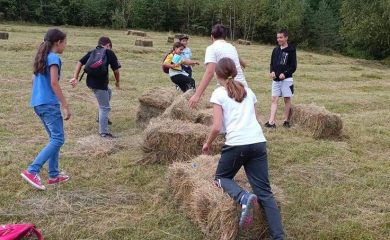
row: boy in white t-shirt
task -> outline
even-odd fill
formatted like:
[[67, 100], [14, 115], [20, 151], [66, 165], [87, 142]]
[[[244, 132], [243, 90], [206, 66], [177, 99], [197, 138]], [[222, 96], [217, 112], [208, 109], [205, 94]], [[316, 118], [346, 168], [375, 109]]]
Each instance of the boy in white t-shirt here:
[[[268, 178], [268, 165], [266, 147], [266, 140], [263, 134], [261, 127], [257, 121], [255, 110], [256, 97], [250, 88], [245, 87], [242, 83], [234, 80], [237, 75], [237, 71], [234, 61], [229, 58], [222, 58], [218, 63], [215, 69], [218, 81], [221, 86], [216, 89], [213, 93], [210, 100], [214, 105], [213, 110], [213, 126], [207, 140], [202, 149], [203, 153], [209, 154], [212, 143], [220, 132], [221, 128], [226, 131], [226, 142], [222, 149], [221, 156], [217, 168], [215, 178], [215, 184], [222, 189], [239, 204], [241, 204], [242, 208], [239, 225], [244, 228], [253, 222], [253, 207], [259, 202], [264, 209], [272, 239], [284, 239], [284, 233], [280, 213], [273, 195]], [[242, 189], [233, 179], [236, 174], [243, 165], [249, 182], [253, 189], [253, 194]]]
[[227, 42], [226, 40], [228, 33], [228, 29], [221, 24], [217, 24], [213, 26], [211, 33], [211, 38], [213, 43], [207, 47], [205, 55], [205, 61], [206, 69], [200, 84], [196, 90], [196, 92], [189, 101], [189, 107], [195, 107], [199, 101], [201, 96], [207, 87], [209, 83], [213, 77], [215, 72], [215, 67], [219, 60], [226, 57], [232, 59], [235, 64], [237, 72], [236, 81], [241, 82], [244, 86], [248, 86], [243, 72], [243, 68], [245, 68], [245, 64], [241, 58], [240, 58], [236, 49], [233, 45]]

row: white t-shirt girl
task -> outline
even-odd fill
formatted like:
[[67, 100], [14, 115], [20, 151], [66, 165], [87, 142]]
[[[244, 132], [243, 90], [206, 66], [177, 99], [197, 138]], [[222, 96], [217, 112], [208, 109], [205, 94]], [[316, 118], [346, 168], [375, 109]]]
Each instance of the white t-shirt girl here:
[[225, 144], [231, 146], [236, 146], [252, 144], [262, 142], [266, 142], [262, 129], [256, 118], [254, 105], [257, 101], [256, 96], [250, 88], [245, 87], [247, 95], [241, 103], [237, 102], [228, 96], [228, 93], [225, 87], [221, 86], [214, 90], [211, 97], [210, 102], [221, 106], [223, 110], [223, 120], [222, 124], [223, 128], [226, 133], [226, 140]]

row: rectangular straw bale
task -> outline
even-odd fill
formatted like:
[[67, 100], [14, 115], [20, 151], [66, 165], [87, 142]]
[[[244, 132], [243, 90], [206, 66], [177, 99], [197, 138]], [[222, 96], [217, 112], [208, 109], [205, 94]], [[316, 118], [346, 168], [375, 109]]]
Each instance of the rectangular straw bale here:
[[8, 40], [9, 37], [9, 33], [5, 32], [0, 32], [0, 39]]
[[251, 42], [246, 40], [240, 39], [238, 39], [237, 42], [238, 44], [245, 45], [251, 45]]
[[162, 113], [162, 118], [166, 118], [180, 120], [209, 125], [211, 125], [210, 122], [212, 123], [212, 105], [213, 104], [209, 103], [210, 95], [207, 94], [203, 96], [198, 104], [197, 108], [193, 109], [188, 106], [189, 100], [195, 92], [194, 90], [189, 90], [183, 94], [176, 97], [171, 106], [167, 108], [163, 114]]
[[293, 105], [291, 109], [291, 123], [298, 125], [310, 133], [315, 138], [337, 138], [341, 136], [343, 125], [342, 118], [338, 115], [327, 111], [324, 107], [320, 107], [313, 104], [300, 104], [296, 105]]
[[178, 95], [178, 91], [172, 87], [157, 87], [148, 90], [143, 93], [139, 98], [140, 105], [137, 111], [136, 123], [139, 128], [145, 128], [148, 124], [151, 118], [154, 118], [159, 116], [164, 112], [166, 108], [170, 106], [174, 99]]
[[137, 30], [129, 30], [128, 33], [128, 35], [132, 35], [137, 36], [145, 37], [147, 36], [146, 32]]
[[[142, 144], [142, 148], [144, 155], [140, 163], [146, 164], [151, 163], [158, 163], [167, 164], [177, 161], [186, 161], [200, 154], [201, 154], [202, 147], [208, 135], [210, 128], [204, 125], [177, 120], [156, 118], [151, 120], [147, 128], [145, 129]], [[212, 148], [213, 152], [219, 152], [224, 143], [224, 139], [223, 136], [219, 136], [214, 142]]]
[[[225, 240], [233, 240], [240, 236], [240, 239], [264, 239], [268, 234], [268, 226], [265, 220], [264, 214], [262, 208], [255, 208], [254, 222], [248, 229], [239, 231], [238, 225], [241, 207], [237, 204], [221, 189], [214, 186], [213, 181], [217, 164], [220, 157], [219, 155], [211, 156], [201, 155], [185, 163], [181, 162], [176, 162], [170, 165], [168, 172], [168, 181], [169, 191], [173, 200], [192, 222], [197, 225], [206, 236], [206, 239]], [[242, 168], [234, 179], [245, 189], [251, 191], [250, 187], [245, 174]], [[272, 186], [279, 207], [282, 199], [282, 193], [276, 186]]]
[[152, 40], [142, 39], [136, 39], [135, 44], [135, 46], [149, 47], [153, 47], [153, 42]]

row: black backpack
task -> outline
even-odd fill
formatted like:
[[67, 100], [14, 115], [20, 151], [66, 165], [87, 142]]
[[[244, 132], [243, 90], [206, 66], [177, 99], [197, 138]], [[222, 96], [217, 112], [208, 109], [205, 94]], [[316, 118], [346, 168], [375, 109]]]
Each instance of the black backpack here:
[[91, 52], [90, 56], [86, 63], [84, 67], [84, 71], [79, 80], [80, 82], [85, 72], [89, 75], [96, 76], [100, 76], [105, 75], [108, 73], [106, 48], [97, 48]]

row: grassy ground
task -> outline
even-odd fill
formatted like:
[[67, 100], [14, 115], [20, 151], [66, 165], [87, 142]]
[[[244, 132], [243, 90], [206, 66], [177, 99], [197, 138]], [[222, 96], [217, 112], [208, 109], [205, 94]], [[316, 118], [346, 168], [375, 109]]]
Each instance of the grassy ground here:
[[[141, 132], [135, 128], [135, 115], [138, 104], [137, 99], [143, 91], [155, 86], [172, 86], [168, 76], [161, 71], [160, 62], [171, 46], [166, 43], [167, 33], [148, 33], [154, 41], [154, 49], [144, 53], [134, 46], [135, 37], [127, 36], [125, 31], [85, 28], [61, 28], [68, 33], [68, 45], [62, 57], [63, 67], [61, 85], [71, 106], [73, 117], [65, 125], [67, 141], [62, 151], [60, 165], [73, 177], [69, 183], [42, 192], [33, 189], [22, 180], [19, 174], [32, 160], [47, 140], [43, 127], [28, 105], [31, 87], [31, 64], [37, 47], [48, 27], [0, 24], [0, 31], [10, 32], [10, 40], [0, 40], [0, 164], [0, 224], [18, 222], [33, 222], [41, 228], [48, 239], [203, 239], [201, 232], [168, 200], [165, 181], [166, 166], [140, 166], [135, 163], [140, 157], [139, 141]], [[340, 56], [325, 56], [308, 52], [298, 51], [298, 69], [295, 75], [296, 94], [293, 101], [297, 103], [315, 103], [341, 115], [344, 122], [344, 138], [338, 141], [315, 140], [297, 129], [265, 131], [268, 141], [271, 181], [283, 189], [286, 201], [282, 207], [283, 222], [289, 239], [387, 239], [390, 234], [390, 174], [390, 126], [390, 84], [389, 80], [390, 68], [377, 62], [352, 59]], [[75, 64], [85, 52], [95, 46], [98, 36], [109, 35], [122, 65], [122, 89], [113, 91], [111, 120], [113, 120], [112, 132], [119, 137], [122, 148], [108, 156], [97, 158], [76, 151], [81, 138], [97, 133], [95, 98], [82, 82], [75, 90], [68, 85]], [[251, 87], [258, 96], [259, 108], [264, 118], [269, 115], [270, 97], [270, 82], [267, 77], [268, 66], [272, 46], [253, 45], [249, 46], [237, 46], [240, 54], [248, 63], [245, 74]], [[208, 38], [192, 37], [190, 44], [195, 59], [203, 60], [205, 48], [209, 43]], [[194, 68], [195, 80], [199, 83], [204, 66]], [[47, 173], [43, 170], [41, 178], [46, 179]], [[282, 114], [280, 102], [279, 121]]]

